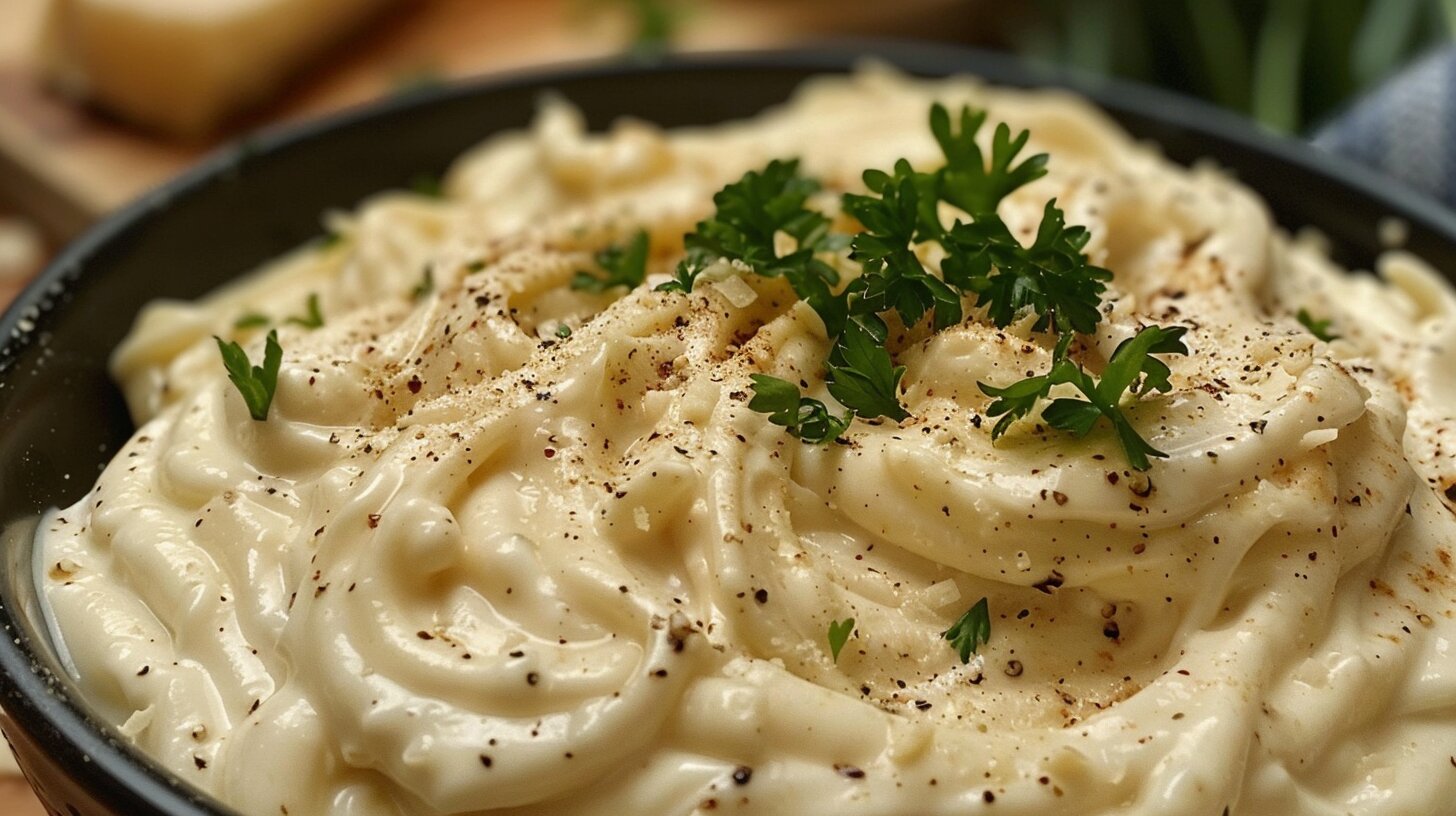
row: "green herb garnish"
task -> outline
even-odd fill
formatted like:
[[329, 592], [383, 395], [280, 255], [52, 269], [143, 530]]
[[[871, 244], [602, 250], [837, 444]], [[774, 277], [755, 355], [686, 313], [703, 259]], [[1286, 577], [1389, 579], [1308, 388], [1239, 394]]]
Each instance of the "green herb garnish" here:
[[1013, 163], [1029, 139], [1029, 132], [1024, 130], [1013, 139], [1008, 125], [1000, 122], [993, 136], [991, 161], [988, 165], [975, 137], [987, 117], [987, 112], [963, 106], [959, 116], [959, 131], [954, 128], [949, 112], [943, 105], [934, 104], [930, 114], [930, 127], [946, 159], [946, 166], [936, 173], [939, 197], [978, 219], [982, 214], [994, 213], [1001, 200], [1018, 188], [1045, 175], [1048, 158], [1046, 154], [1033, 155], [1014, 167]]
[[[855, 417], [903, 420], [910, 416], [898, 399], [904, 366], [896, 366], [888, 348], [887, 315], [893, 313], [907, 330], [930, 314], [933, 331], [964, 321], [968, 297], [999, 328], [1032, 314], [1031, 329], [1057, 335], [1051, 371], [1002, 388], [979, 384], [994, 399], [989, 414], [1001, 417], [991, 435], [997, 440], [1017, 419], [1030, 414], [1056, 385], [1071, 384], [1086, 397], [1054, 399], [1042, 414], [1050, 426], [1085, 436], [1104, 416], [1113, 425], [1131, 466], [1147, 470], [1150, 457], [1164, 456], [1137, 433], [1120, 409], [1125, 392], [1170, 391], [1168, 366], [1150, 355], [1188, 353], [1181, 341], [1185, 329], [1151, 327], [1118, 348], [1100, 381], [1067, 356], [1076, 334], [1091, 334], [1102, 320], [1102, 297], [1112, 272], [1091, 263], [1084, 251], [1091, 237], [1083, 226], [1069, 226], [1054, 200], [1046, 202], [1035, 240], [1024, 246], [995, 212], [1005, 196], [1046, 174], [1046, 153], [1018, 160], [1030, 137], [1026, 130], [1014, 136], [1003, 122], [993, 134], [989, 158], [975, 140], [988, 115], [964, 106], [956, 119], [939, 103], [930, 110], [930, 128], [946, 160], [935, 172], [918, 172], [902, 158], [889, 173], [871, 169], [862, 176], [869, 194], [843, 196], [843, 208], [864, 226], [850, 243], [850, 258], [862, 264], [862, 274], [836, 292], [838, 273], [816, 254], [843, 247], [842, 238], [828, 234], [829, 219], [806, 206], [818, 183], [799, 175], [797, 161], [773, 161], [761, 171], [751, 171], [713, 196], [717, 211], [685, 237], [686, 256], [662, 291], [690, 292], [701, 270], [722, 258], [739, 263], [762, 276], [787, 278], [797, 294], [820, 314], [832, 344], [824, 369], [828, 392], [850, 411], [841, 418], [820, 401], [802, 397], [792, 384], [755, 375], [753, 408], [806, 441], [821, 442], [838, 437]], [[938, 271], [921, 262], [917, 246], [936, 241], [945, 252]], [[967, 215], [946, 227], [938, 211], [943, 202]], [[796, 247], [781, 257], [774, 240], [780, 232], [795, 239]]]
[[946, 630], [941, 635], [944, 640], [949, 641], [958, 653], [962, 664], [969, 663], [972, 654], [977, 652], [979, 646], [989, 642], [991, 627], [989, 613], [988, 599], [983, 597]]
[[297, 325], [310, 330], [318, 329], [324, 325], [324, 318], [321, 311], [318, 293], [310, 293], [306, 301], [306, 315], [289, 317], [285, 322], [292, 325]]
[[412, 288], [410, 294], [412, 301], [418, 302], [433, 293], [435, 289], [435, 284], [432, 266], [426, 265], [423, 272], [421, 281]]
[[986, 395], [996, 398], [986, 411], [989, 416], [1001, 417], [992, 430], [993, 440], [1002, 436], [1013, 422], [1031, 413], [1038, 402], [1048, 397], [1055, 385], [1071, 384], [1086, 398], [1056, 398], [1043, 411], [1042, 418], [1051, 427], [1085, 437], [1100, 418], [1107, 418], [1115, 429], [1129, 463], [1138, 471], [1150, 469], [1149, 457], [1164, 458], [1166, 454], [1154, 448], [1137, 433], [1122, 411], [1121, 402], [1124, 393], [1145, 394], [1151, 391], [1168, 392], [1171, 388], [1169, 367], [1152, 354], [1188, 354], [1182, 338], [1187, 328], [1149, 326], [1120, 344], [1114, 352], [1100, 380], [1089, 375], [1083, 368], [1064, 356], [1056, 359], [1049, 373], [1024, 379], [1004, 388], [996, 388], [980, 382], [979, 387]]
[[942, 266], [946, 280], [964, 291], [975, 292], [978, 304], [986, 307], [993, 324], [1003, 328], [1028, 311], [1039, 316], [1031, 328], [1040, 331], [1091, 333], [1101, 319], [1099, 308], [1106, 281], [1111, 280], [1112, 272], [1091, 264], [1082, 251], [1091, 236], [1083, 226], [1066, 227], [1064, 213], [1051, 201], [1047, 202], [1033, 245], [1024, 247], [997, 215], [984, 214], [971, 223], [956, 223], [946, 241], [947, 256]]
[[569, 338], [573, 334], [571, 327], [565, 323], [562, 323], [557, 326], [554, 333], [556, 337], [563, 339]]
[[899, 421], [909, 416], [898, 400], [898, 386], [906, 370], [904, 366], [895, 366], [886, 345], [887, 327], [881, 319], [872, 314], [856, 316], [847, 320], [844, 329], [830, 353], [826, 365], [829, 393], [860, 417], [871, 418], [883, 416]]
[[1316, 320], [1306, 308], [1300, 308], [1296, 315], [1297, 321], [1318, 339], [1328, 343], [1341, 337], [1331, 331], [1332, 319]]
[[[1034, 329], [1091, 332], [1100, 318], [1098, 306], [1110, 272], [1090, 264], [1082, 252], [1090, 236], [1083, 227], [1066, 227], [1063, 212], [1048, 202], [1034, 243], [1024, 247], [995, 212], [1004, 197], [1046, 173], [1046, 153], [1014, 163], [1030, 137], [1026, 130], [1013, 138], [1004, 122], [995, 131], [989, 165], [975, 138], [987, 114], [963, 107], [957, 131], [946, 108], [935, 104], [930, 115], [931, 127], [947, 163], [935, 173], [918, 173], [902, 158], [890, 174], [875, 170], [865, 171], [864, 182], [873, 195], [845, 195], [844, 208], [866, 227], [854, 240], [852, 258], [864, 263], [865, 274], [855, 284], [860, 310], [896, 311], [905, 325], [915, 325], [927, 311], [933, 311], [936, 331], [962, 320], [962, 296], [973, 296], [995, 324], [1003, 328], [1029, 309], [1039, 315]], [[946, 252], [939, 278], [921, 263], [912, 246], [928, 241], [938, 241]], [[973, 219], [944, 228], [937, 211], [940, 200], [959, 208]]]
[[597, 253], [593, 259], [606, 275], [599, 275], [584, 271], [578, 271], [571, 281], [571, 289], [602, 293], [619, 286], [633, 289], [644, 282], [649, 251], [649, 236], [645, 230], [638, 230], [625, 246], [610, 246]]
[[426, 173], [419, 173], [412, 178], [410, 184], [410, 190], [417, 195], [434, 199], [440, 199], [444, 197], [443, 184], [437, 175]]
[[878, 196], [847, 194], [843, 200], [845, 210], [861, 222], [866, 230], [853, 237], [851, 258], [864, 264], [863, 275], [852, 285], [857, 296], [857, 311], [873, 313], [896, 310], [905, 326], [915, 325], [927, 311], [934, 311], [934, 326], [938, 331], [962, 320], [962, 296], [922, 265], [911, 246], [915, 243], [940, 236], [940, 226], [935, 213], [935, 175], [916, 173], [903, 158], [896, 164], [893, 176], [873, 169], [862, 174], [867, 188]]
[[[785, 277], [798, 295], [818, 311], [833, 335], [838, 333], [844, 314], [843, 299], [832, 294], [830, 287], [840, 282], [838, 273], [814, 254], [843, 247], [843, 237], [829, 234], [829, 220], [823, 214], [805, 207], [808, 197], [819, 190], [818, 182], [798, 175], [798, 160], [773, 160], [761, 171], [750, 171], [714, 195], [715, 215], [701, 222], [684, 239], [686, 256], [676, 268], [673, 279], [656, 287], [660, 291], [691, 292], [697, 278], [706, 267], [721, 259], [740, 262], [757, 274], [767, 277]], [[775, 235], [781, 232], [796, 240], [797, 248], [781, 257], [776, 252]]]
[[244, 330], [263, 327], [268, 325], [273, 321], [267, 316], [259, 312], [251, 311], [245, 313], [237, 318], [234, 323], [234, 329]]
[[811, 443], [828, 443], [839, 437], [854, 419], [852, 413], [842, 417], [834, 415], [821, 400], [801, 396], [798, 387], [787, 381], [764, 374], [751, 374], [750, 378], [755, 395], [749, 403], [749, 409], [768, 414], [771, 423], [785, 427], [794, 436]]
[[270, 330], [265, 343], [263, 366], [252, 366], [243, 348], [237, 342], [226, 342], [215, 336], [228, 377], [242, 396], [253, 419], [259, 421], [266, 420], [275, 392], [282, 354], [275, 330]]
[[848, 618], [842, 621], [831, 621], [828, 628], [828, 641], [833, 661], [837, 664], [838, 657], [842, 649], [853, 632], [855, 622], [853, 618]]

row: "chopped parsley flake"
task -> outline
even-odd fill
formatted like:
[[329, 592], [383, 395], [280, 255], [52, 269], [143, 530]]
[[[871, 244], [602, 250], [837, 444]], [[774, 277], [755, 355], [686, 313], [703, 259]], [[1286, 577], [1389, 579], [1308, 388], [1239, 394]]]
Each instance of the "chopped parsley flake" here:
[[303, 316], [295, 316], [285, 319], [288, 324], [297, 325], [307, 329], [312, 330], [322, 327], [325, 321], [321, 311], [318, 293], [310, 293], [306, 301], [305, 307], [306, 311]]
[[256, 311], [251, 311], [243, 314], [238, 317], [233, 324], [235, 329], [243, 330], [263, 327], [269, 325], [272, 321], [268, 316]]
[[855, 621], [852, 617], [841, 621], [831, 621], [828, 628], [828, 642], [833, 660], [836, 664], [842, 649], [853, 632]]
[[420, 301], [427, 297], [435, 291], [435, 283], [433, 273], [433, 267], [427, 265], [424, 270], [421, 281], [414, 286], [411, 291], [411, 299], [416, 302]]
[[957, 652], [963, 665], [969, 662], [972, 654], [976, 653], [980, 645], [989, 642], [991, 631], [988, 600], [983, 597], [971, 607], [954, 623], [942, 633], [942, 638], [950, 643]]
[[639, 230], [625, 246], [611, 246], [595, 254], [595, 262], [605, 274], [601, 275], [585, 271], [578, 271], [571, 281], [571, 289], [601, 293], [617, 287], [632, 289], [642, 284], [645, 278], [647, 261], [649, 254], [649, 236], [645, 230]]
[[1340, 338], [1340, 335], [1335, 334], [1331, 331], [1332, 319], [1316, 320], [1306, 308], [1299, 308], [1296, 317], [1299, 323], [1318, 339], [1327, 343]]
[[215, 337], [229, 379], [241, 394], [253, 419], [259, 421], [266, 421], [276, 389], [282, 354], [275, 330], [270, 330], [265, 342], [264, 360], [262, 366], [253, 366], [242, 347], [237, 342], [227, 342]]

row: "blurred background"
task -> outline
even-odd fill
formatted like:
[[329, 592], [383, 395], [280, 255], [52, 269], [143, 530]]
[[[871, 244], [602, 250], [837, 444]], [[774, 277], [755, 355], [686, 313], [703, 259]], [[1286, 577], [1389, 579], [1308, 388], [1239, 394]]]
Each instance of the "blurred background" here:
[[[913, 0], [208, 0], [0, 0], [0, 306], [5, 303], [60, 245], [112, 210], [180, 171], [202, 153], [258, 127], [312, 116], [455, 79], [565, 60], [608, 58], [650, 61], [678, 51], [771, 48], [858, 37], [911, 39], [970, 45], [1164, 86], [1248, 115], [1272, 130], [1307, 138], [1382, 167], [1381, 155], [1411, 158], [1401, 139], [1452, 140], [1456, 124], [1448, 109], [1456, 63], [1439, 52], [1456, 32], [1456, 0]], [[28, 816], [42, 813], [18, 780], [0, 776], [0, 814]], [[1423, 158], [1414, 181], [1456, 177]], [[1388, 82], [1401, 72], [1419, 82]]]

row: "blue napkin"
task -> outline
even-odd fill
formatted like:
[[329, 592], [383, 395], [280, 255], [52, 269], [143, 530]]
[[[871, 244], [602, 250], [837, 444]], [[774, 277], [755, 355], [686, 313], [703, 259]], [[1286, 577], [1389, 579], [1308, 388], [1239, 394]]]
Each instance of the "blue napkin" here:
[[1380, 170], [1450, 205], [1456, 205], [1456, 47], [1434, 51], [1385, 82], [1316, 132], [1313, 140], [1316, 145]]

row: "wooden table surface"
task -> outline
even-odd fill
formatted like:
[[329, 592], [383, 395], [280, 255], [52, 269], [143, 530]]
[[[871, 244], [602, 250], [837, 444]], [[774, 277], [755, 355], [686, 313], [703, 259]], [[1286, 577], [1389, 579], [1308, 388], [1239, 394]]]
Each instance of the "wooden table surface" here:
[[[54, 240], [67, 240], [108, 212], [177, 173], [209, 149], [254, 127], [313, 116], [387, 95], [414, 76], [448, 79], [537, 64], [620, 53], [629, 31], [625, 21], [591, 10], [604, 5], [572, 0], [406, 0], [354, 40], [338, 48], [303, 75], [283, 97], [205, 143], [182, 144], [161, 140], [51, 94], [35, 74], [31, 46], [46, 0], [6, 0], [0, 29], [0, 202], [39, 224]], [[842, 0], [699, 0], [688, 5], [677, 46], [688, 49], [723, 49], [779, 46], [835, 34], [879, 36], [928, 36], [955, 40], [976, 29], [977, 0], [899, 0], [889, 3]], [[46, 816], [23, 781], [2, 771], [8, 762], [0, 762], [0, 816]], [[0, 280], [0, 306], [7, 304], [19, 290], [20, 282]]]

